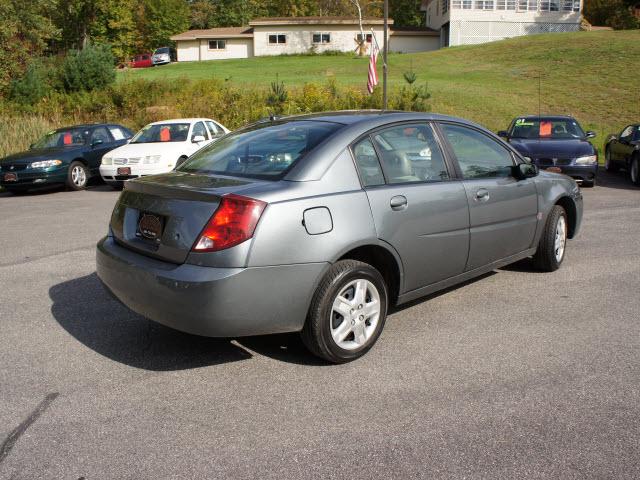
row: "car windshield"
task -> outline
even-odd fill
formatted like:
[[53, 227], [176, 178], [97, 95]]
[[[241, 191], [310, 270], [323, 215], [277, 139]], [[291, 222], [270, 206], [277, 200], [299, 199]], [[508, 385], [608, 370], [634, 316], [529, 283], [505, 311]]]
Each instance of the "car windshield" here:
[[213, 174], [270, 179], [280, 178], [287, 170], [329, 136], [343, 126], [342, 124], [318, 121], [290, 121], [292, 122], [260, 124], [226, 136], [196, 153], [176, 170], [184, 172]]
[[37, 149], [42, 149], [56, 147], [79, 146], [85, 144], [88, 137], [88, 130], [79, 128], [77, 129], [70, 129], [50, 132], [44, 135], [43, 137], [33, 144], [32, 148]]
[[190, 123], [168, 123], [166, 124], [155, 124], [147, 125], [134, 136], [130, 143], [145, 143], [168, 142], [183, 142], [187, 140]]
[[585, 134], [581, 127], [575, 120], [571, 119], [543, 118], [538, 119], [518, 118], [514, 123], [511, 132], [510, 137], [514, 138], [533, 139], [547, 138], [552, 139], [571, 139], [584, 138]]
[[166, 48], [158, 48], [155, 52], [156, 54], [169, 53], [169, 48], [165, 47]]

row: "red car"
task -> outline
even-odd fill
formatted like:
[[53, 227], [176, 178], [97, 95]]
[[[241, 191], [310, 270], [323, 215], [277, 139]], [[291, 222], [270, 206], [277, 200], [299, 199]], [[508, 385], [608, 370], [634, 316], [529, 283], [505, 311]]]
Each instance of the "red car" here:
[[146, 53], [144, 54], [139, 54], [134, 57], [130, 64], [131, 68], [145, 68], [153, 66], [152, 57], [150, 53]]

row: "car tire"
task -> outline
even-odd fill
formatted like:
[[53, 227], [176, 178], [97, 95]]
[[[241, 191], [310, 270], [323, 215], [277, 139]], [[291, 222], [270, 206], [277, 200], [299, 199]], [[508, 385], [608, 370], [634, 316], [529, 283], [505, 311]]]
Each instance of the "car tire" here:
[[332, 363], [344, 363], [357, 359], [370, 350], [380, 335], [386, 319], [388, 300], [387, 286], [380, 272], [368, 264], [353, 260], [343, 260], [332, 265], [324, 276], [313, 297], [304, 327], [301, 333], [303, 342], [313, 354]]
[[179, 157], [175, 165], [174, 169], [179, 167], [180, 166], [188, 159], [188, 157], [183, 155], [184, 156]]
[[82, 162], [78, 161], [73, 161], [70, 165], [68, 169], [66, 185], [68, 189], [76, 191], [85, 189], [88, 183], [89, 175], [87, 168]]
[[561, 265], [565, 257], [568, 228], [568, 219], [565, 211], [560, 205], [555, 205], [551, 210], [548, 216], [536, 253], [533, 257], [533, 264], [539, 271], [550, 272], [557, 270]]
[[635, 186], [640, 186], [640, 157], [637, 153], [632, 157], [629, 169], [629, 173], [631, 181]]
[[619, 166], [611, 159], [611, 155], [610, 148], [605, 149], [605, 167], [606, 171], [611, 172], [616, 172], [619, 170]]
[[595, 176], [593, 180], [584, 180], [582, 183], [582, 187], [589, 188], [591, 188], [595, 186], [596, 182]]
[[118, 181], [116, 182], [108, 182], [109, 186], [114, 190], [121, 191], [119, 190], [123, 190], [124, 186], [124, 181]]

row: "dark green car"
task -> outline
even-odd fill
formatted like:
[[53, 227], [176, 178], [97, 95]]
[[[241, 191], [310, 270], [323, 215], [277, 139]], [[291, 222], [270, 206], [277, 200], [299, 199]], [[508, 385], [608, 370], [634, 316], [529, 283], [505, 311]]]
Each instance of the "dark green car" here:
[[80, 125], [59, 129], [48, 133], [30, 147], [28, 151], [12, 154], [0, 160], [0, 185], [7, 191], [16, 193], [56, 184], [63, 184], [73, 190], [85, 189], [90, 178], [99, 175], [99, 168], [103, 154], [126, 143], [134, 135], [128, 128], [115, 124], [92, 124], [90, 125]]

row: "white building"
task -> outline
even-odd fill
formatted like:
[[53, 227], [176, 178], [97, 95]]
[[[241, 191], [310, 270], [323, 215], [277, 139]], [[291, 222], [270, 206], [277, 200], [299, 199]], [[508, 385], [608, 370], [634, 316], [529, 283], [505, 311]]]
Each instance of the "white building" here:
[[[273, 55], [331, 51], [353, 52], [357, 47], [357, 40], [361, 34], [357, 19], [344, 17], [285, 17], [255, 19], [246, 27], [215, 28], [204, 30], [191, 30], [171, 37], [176, 43], [178, 61], [192, 61], [251, 57]], [[393, 28], [393, 20], [389, 20], [389, 51], [408, 53], [422, 51], [434, 50], [440, 48], [440, 33], [428, 28]], [[368, 18], [363, 20], [364, 32], [370, 44], [372, 29], [381, 47], [383, 40], [383, 19]]]
[[440, 32], [440, 46], [448, 46], [483, 43], [523, 35], [543, 33], [577, 31], [580, 27], [582, 7], [582, 0], [423, 0], [422, 10], [426, 12], [426, 27]]

